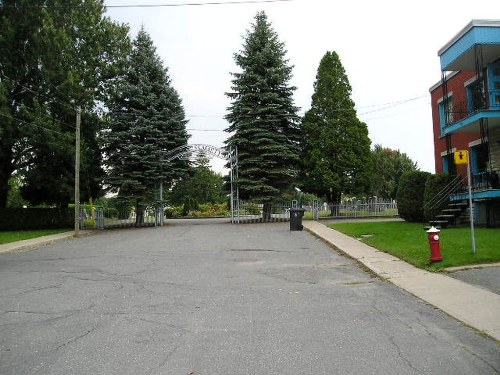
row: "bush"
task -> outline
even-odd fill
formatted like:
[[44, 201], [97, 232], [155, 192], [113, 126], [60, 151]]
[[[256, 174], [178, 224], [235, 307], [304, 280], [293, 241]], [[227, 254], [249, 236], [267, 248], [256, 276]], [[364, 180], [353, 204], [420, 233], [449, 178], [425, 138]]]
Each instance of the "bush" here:
[[427, 172], [417, 171], [411, 171], [409, 172], [405, 172], [402, 176], [399, 183], [397, 197], [398, 210], [400, 217], [409, 222], [420, 222], [424, 221], [423, 205], [424, 203], [424, 194], [426, 182], [431, 174]]
[[94, 219], [86, 219], [84, 222], [84, 228], [95, 228], [96, 224]]
[[0, 211], [0, 230], [27, 230], [50, 229], [55, 229], [70, 228], [74, 227], [74, 209], [66, 208], [67, 209], [45, 208], [2, 208]]
[[115, 208], [106, 208], [108, 209], [104, 209], [104, 217], [110, 219], [117, 219], [118, 217], [118, 210]]
[[181, 216], [182, 216], [183, 208], [182, 206], [176, 206], [172, 207], [168, 207], [164, 208], [164, 214], [165, 218], [175, 218]]
[[[427, 221], [431, 220], [447, 206], [449, 202], [447, 194], [444, 198], [443, 196], [442, 202], [439, 202], [439, 198], [436, 200], [436, 195], [440, 193], [452, 180], [453, 176], [446, 174], [436, 174], [434, 175], [430, 175], [427, 180], [425, 185], [424, 198], [424, 216]], [[428, 204], [432, 200], [434, 200], [434, 207]]]
[[189, 196], [187, 196], [184, 201], [183, 210], [182, 212], [183, 216], [188, 216], [190, 211], [195, 211], [199, 210], [199, 205], [197, 201], [193, 197]]
[[200, 204], [199, 209], [190, 213], [190, 215], [197, 217], [226, 217], [230, 215], [228, 207], [226, 203], [222, 203], [218, 204]]

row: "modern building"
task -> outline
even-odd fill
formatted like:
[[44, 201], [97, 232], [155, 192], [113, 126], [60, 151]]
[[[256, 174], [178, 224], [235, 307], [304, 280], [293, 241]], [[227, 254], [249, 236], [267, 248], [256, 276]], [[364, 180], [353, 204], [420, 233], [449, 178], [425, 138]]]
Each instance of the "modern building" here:
[[[500, 185], [499, 181], [500, 169], [500, 20], [473, 20], [438, 51], [442, 74], [441, 81], [430, 88], [433, 121], [435, 164], [435, 172], [461, 176], [466, 181], [467, 165], [455, 165], [454, 152], [460, 150], [468, 150], [469, 154], [472, 179], [472, 195], [474, 202], [475, 222], [493, 227], [500, 226]], [[450, 192], [450, 201], [465, 201], [469, 198], [468, 193], [462, 190]]]

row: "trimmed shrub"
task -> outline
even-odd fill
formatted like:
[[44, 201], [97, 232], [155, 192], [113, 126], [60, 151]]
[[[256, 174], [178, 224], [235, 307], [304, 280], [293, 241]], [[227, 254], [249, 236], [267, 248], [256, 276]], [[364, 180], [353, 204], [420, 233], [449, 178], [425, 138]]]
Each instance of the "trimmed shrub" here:
[[[446, 174], [435, 174], [429, 176], [427, 180], [425, 185], [424, 198], [424, 216], [426, 221], [432, 220], [439, 213], [448, 205], [449, 201], [447, 196], [436, 198], [437, 194], [438, 194], [453, 180], [453, 176]], [[432, 200], [434, 200], [436, 204], [432, 208], [428, 203]]]
[[182, 212], [183, 216], [188, 216], [191, 211], [195, 211], [199, 210], [199, 205], [195, 198], [191, 197], [192, 196], [187, 196], [184, 201], [183, 210]]
[[427, 172], [419, 171], [411, 171], [409, 172], [405, 172], [402, 176], [399, 183], [397, 197], [398, 210], [400, 217], [409, 222], [420, 222], [424, 221], [424, 214], [423, 210], [425, 186], [428, 178], [431, 174]]
[[66, 208], [67, 209], [45, 208], [2, 208], [0, 211], [0, 230], [13, 230], [11, 231], [20, 230], [56, 229], [69, 228], [67, 229], [74, 227], [74, 209]]

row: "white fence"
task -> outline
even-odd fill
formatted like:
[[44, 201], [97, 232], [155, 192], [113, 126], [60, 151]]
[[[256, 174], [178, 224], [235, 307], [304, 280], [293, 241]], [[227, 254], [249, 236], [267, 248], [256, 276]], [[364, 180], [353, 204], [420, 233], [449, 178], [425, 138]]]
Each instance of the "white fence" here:
[[334, 205], [323, 204], [319, 205], [315, 203], [305, 206], [304, 207], [307, 211], [312, 213], [312, 219], [329, 218], [352, 218], [389, 217], [398, 217], [397, 201], [391, 201], [370, 200], [362, 201], [358, 200], [356, 201], [349, 201]]
[[[152, 207], [153, 208], [148, 208], [142, 209], [137, 213], [132, 209], [119, 210], [115, 209], [110, 209], [96, 208], [93, 219], [85, 210], [82, 210], [81, 219], [81, 227], [86, 229], [90, 224], [90, 228], [102, 229], [109, 228], [136, 227], [161, 226], [164, 220], [161, 209]], [[87, 218], [91, 218], [92, 220], [88, 221]]]
[[[317, 220], [324, 218], [354, 218], [398, 217], [397, 202], [392, 200], [384, 201], [377, 199], [369, 199], [365, 200], [347, 201], [337, 205], [320, 204], [316, 201], [310, 204], [303, 204], [302, 206], [305, 210], [304, 220], [311, 219]], [[301, 206], [297, 201], [292, 201], [291, 203], [273, 204], [270, 215], [265, 219], [263, 204], [241, 202], [236, 211], [234, 222], [239, 223], [273, 222], [290, 221], [290, 208]]]
[[264, 214], [264, 205], [255, 203], [244, 202], [240, 201], [237, 207], [235, 207], [234, 223], [247, 223], [270, 222], [285, 222], [290, 220], [290, 209], [293, 205], [290, 203], [276, 204], [272, 204], [270, 212]]

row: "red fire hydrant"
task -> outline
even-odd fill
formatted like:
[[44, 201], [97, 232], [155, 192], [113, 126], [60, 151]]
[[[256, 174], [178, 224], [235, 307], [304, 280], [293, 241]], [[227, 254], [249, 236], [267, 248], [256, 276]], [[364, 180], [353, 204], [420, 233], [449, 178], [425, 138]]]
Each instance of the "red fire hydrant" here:
[[431, 263], [436, 262], [442, 261], [443, 257], [441, 256], [440, 243], [440, 235], [439, 237], [440, 230], [433, 226], [427, 231], [428, 235], [428, 240], [429, 242], [431, 255], [430, 260]]

